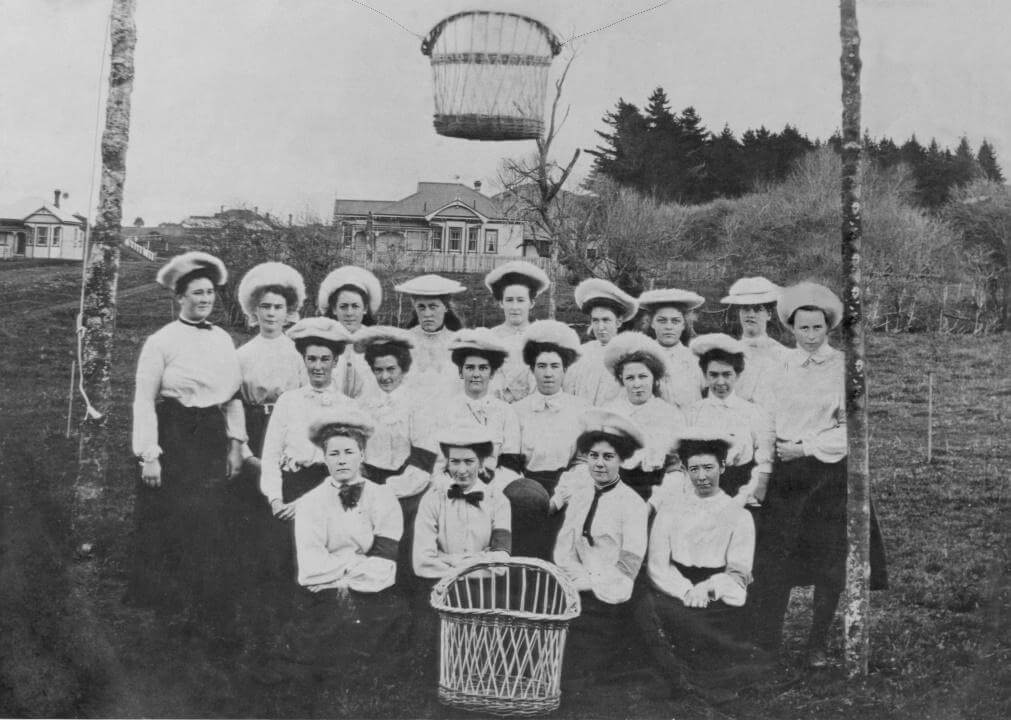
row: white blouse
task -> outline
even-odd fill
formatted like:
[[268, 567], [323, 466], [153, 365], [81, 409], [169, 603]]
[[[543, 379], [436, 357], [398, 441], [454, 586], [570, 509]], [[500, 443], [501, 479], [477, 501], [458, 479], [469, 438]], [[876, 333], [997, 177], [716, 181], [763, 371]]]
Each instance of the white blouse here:
[[235, 397], [241, 382], [239, 361], [231, 336], [216, 325], [206, 329], [196, 328], [177, 320], [166, 325], [148, 337], [143, 346], [138, 360], [133, 411], [132, 449], [135, 455], [149, 457], [160, 456], [156, 403], [163, 398], [174, 399], [184, 406], [202, 408], [221, 405], [225, 416], [227, 433], [230, 438], [245, 441], [245, 420], [241, 403]]
[[472, 399], [459, 390], [455, 395], [440, 402], [438, 406], [428, 409], [429, 421], [433, 435], [437, 436], [441, 429], [479, 425], [487, 428], [493, 439], [494, 445], [493, 457], [497, 458], [502, 453], [515, 454], [520, 452], [520, 428], [519, 421], [511, 405], [489, 394], [479, 399]]
[[282, 470], [294, 471], [315, 464], [324, 464], [323, 452], [309, 440], [308, 427], [321, 408], [344, 405], [360, 408], [357, 402], [341, 393], [332, 382], [326, 389], [318, 390], [309, 385], [284, 392], [278, 399], [269, 420], [263, 443], [261, 464], [260, 489], [269, 502], [282, 499]]
[[508, 403], [513, 403], [529, 395], [536, 387], [536, 381], [530, 369], [524, 362], [522, 353], [525, 337], [525, 328], [518, 330], [507, 323], [503, 323], [490, 329], [509, 349], [509, 354], [502, 367], [492, 379], [490, 393]]
[[308, 384], [308, 378], [303, 358], [296, 349], [294, 341], [282, 334], [270, 340], [258, 334], [237, 349], [242, 379], [241, 394], [246, 403], [260, 405], [274, 403], [283, 392]]
[[735, 503], [724, 492], [720, 491], [711, 497], [701, 498], [694, 493], [682, 496], [679, 501], [665, 504], [656, 517], [650, 534], [647, 573], [654, 586], [666, 594], [684, 602], [686, 594], [695, 586], [677, 569], [673, 562], [689, 567], [710, 568], [726, 568], [702, 582], [719, 599], [728, 605], [741, 606], [746, 603], [746, 586], [750, 583], [755, 544], [754, 524], [749, 512]]
[[684, 411], [692, 404], [702, 398], [702, 390], [705, 386], [704, 376], [699, 365], [698, 357], [687, 347], [680, 342], [672, 346], [663, 348], [667, 359], [666, 376], [659, 382], [660, 397]]
[[333, 379], [342, 392], [349, 397], [358, 399], [363, 396], [379, 390], [375, 376], [363, 354], [355, 352], [350, 342], [338, 358], [332, 372]]
[[563, 523], [557, 537], [553, 555], [554, 561], [580, 591], [591, 591], [602, 603], [617, 604], [630, 600], [634, 581], [646, 554], [648, 506], [636, 492], [620, 481], [615, 487], [601, 495], [589, 530], [594, 541], [592, 546], [583, 535], [583, 526], [594, 497], [594, 483], [587, 467], [583, 464], [563, 474], [552, 498], [552, 508], [567, 507]]
[[508, 558], [508, 549], [511, 545], [511, 507], [508, 499], [502, 494], [494, 483], [486, 484], [478, 482], [467, 492], [482, 492], [484, 498], [475, 506], [463, 498], [451, 499], [447, 496], [452, 483], [440, 481], [433, 484], [420, 502], [415, 522], [413, 565], [415, 574], [424, 578], [441, 578], [455, 569], [483, 560], [503, 560]]
[[591, 340], [581, 346], [580, 358], [570, 367], [565, 376], [563, 384], [563, 390], [584, 399], [593, 406], [602, 406], [620, 396], [623, 391], [622, 386], [603, 363], [604, 347], [598, 340]]
[[520, 428], [520, 450], [525, 458], [525, 467], [531, 471], [549, 471], [567, 467], [576, 452], [576, 441], [580, 433], [579, 418], [592, 405], [584, 399], [561, 391], [547, 397], [535, 389], [531, 394], [511, 406], [518, 417]]
[[606, 409], [622, 414], [634, 420], [646, 436], [647, 444], [645, 448], [639, 450], [628, 460], [622, 463], [624, 467], [631, 468], [642, 466], [643, 470], [648, 471], [664, 467], [667, 455], [671, 453], [675, 439], [686, 426], [683, 413], [676, 407], [655, 396], [640, 405], [633, 405], [625, 395], [605, 405]]
[[799, 348], [789, 351], [786, 361], [767, 383], [763, 383], [756, 392], [755, 402], [767, 408], [772, 416], [776, 437], [781, 440], [802, 442], [804, 456], [812, 456], [825, 463], [836, 463], [847, 456], [845, 393], [845, 355], [826, 343], [812, 355]]
[[711, 394], [691, 406], [687, 414], [689, 425], [718, 431], [729, 436], [732, 442], [727, 459], [727, 465], [737, 467], [755, 461], [758, 472], [771, 473], [775, 439], [775, 432], [770, 415], [762, 407], [737, 397], [736, 390], [722, 400]]
[[[408, 460], [413, 445], [435, 453], [437, 450], [424, 430], [426, 426], [413, 386], [406, 379], [398, 388], [389, 393], [378, 390], [359, 399], [360, 406], [370, 414], [375, 422], [374, 434], [368, 440], [364, 462], [388, 471], [399, 468]], [[388, 478], [386, 483], [398, 498], [410, 497], [427, 489], [432, 475], [410, 464], [402, 473]]]
[[345, 509], [339, 497], [339, 484], [332, 478], [328, 478], [323, 483], [304, 495], [305, 502], [298, 502], [294, 518], [294, 531], [299, 583], [313, 590], [335, 587], [342, 587], [361, 592], [377, 592], [393, 585], [396, 574], [396, 562], [390, 559], [367, 555], [377, 536], [399, 542], [403, 532], [403, 520], [400, 506], [390, 489], [361, 479], [354, 481], [362, 484], [361, 495], [356, 507]]
[[742, 337], [740, 341], [745, 347], [745, 366], [743, 371], [739, 376], [734, 391], [740, 398], [749, 401], [754, 400], [755, 393], [758, 387], [769, 374], [777, 371], [785, 361], [791, 350], [768, 336], [763, 336], [758, 338]]
[[454, 332], [444, 328], [434, 333], [425, 332], [419, 325], [409, 329], [415, 344], [412, 350], [412, 364], [410, 372], [414, 383], [420, 394], [430, 399], [440, 399], [463, 389], [458, 369], [452, 362], [449, 346], [455, 336]]

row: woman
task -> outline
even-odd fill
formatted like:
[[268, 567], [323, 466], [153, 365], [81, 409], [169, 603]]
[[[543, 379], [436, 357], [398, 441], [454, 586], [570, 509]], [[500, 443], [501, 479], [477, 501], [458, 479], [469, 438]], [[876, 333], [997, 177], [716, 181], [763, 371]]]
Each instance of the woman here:
[[416, 385], [429, 399], [436, 399], [445, 394], [452, 392], [459, 387], [456, 370], [450, 359], [449, 346], [455, 332], [463, 327], [463, 323], [453, 308], [452, 297], [467, 290], [461, 283], [432, 274], [417, 277], [393, 287], [396, 291], [410, 296], [414, 314], [407, 327], [414, 339], [413, 363]]
[[685, 422], [681, 410], [659, 398], [659, 387], [666, 376], [666, 357], [663, 349], [656, 341], [641, 333], [629, 331], [620, 335], [606, 347], [603, 358], [604, 364], [623, 387], [624, 394], [605, 405], [606, 409], [630, 417], [646, 434], [646, 445], [622, 466], [622, 479], [645, 500], [649, 500], [654, 487], [662, 483], [667, 465], [667, 454], [677, 433], [684, 428]]
[[647, 311], [649, 319], [649, 332], [664, 349], [667, 361], [667, 374], [660, 386], [660, 396], [684, 412], [695, 402], [701, 399], [704, 382], [695, 357], [685, 345], [691, 334], [691, 326], [694, 310], [704, 303], [704, 298], [696, 293], [674, 288], [647, 291], [638, 298], [639, 306]]
[[728, 295], [719, 301], [734, 310], [741, 327], [741, 341], [744, 346], [746, 365], [738, 380], [735, 392], [740, 398], [750, 401], [754, 399], [756, 388], [783, 364], [790, 350], [767, 335], [767, 326], [775, 311], [781, 288], [765, 278], [760, 276], [739, 279], [731, 285]]
[[754, 677], [755, 667], [745, 668], [740, 664], [765, 660], [761, 652], [742, 640], [747, 595], [755, 547], [755, 531], [751, 515], [719, 488], [731, 442], [717, 432], [693, 428], [682, 433], [677, 451], [694, 491], [679, 501], [665, 504], [656, 516], [650, 535], [647, 570], [650, 585], [637, 601], [636, 615], [651, 653], [676, 693], [696, 689], [706, 696], [715, 693], [726, 699]]
[[728, 495], [737, 499], [740, 504], [757, 505], [764, 497], [771, 471], [775, 433], [770, 415], [762, 408], [737, 396], [736, 385], [747, 366], [744, 345], [728, 335], [715, 333], [698, 336], [691, 341], [690, 349], [697, 356], [708, 387], [708, 395], [690, 407], [687, 414], [689, 425], [719, 431], [727, 435], [731, 443], [726, 462], [726, 467], [720, 478], [720, 487]]
[[[828, 333], [841, 322], [843, 307], [837, 296], [821, 284], [803, 282], [783, 290], [777, 309], [780, 321], [793, 332], [798, 347], [790, 352], [767, 396], [755, 398], [772, 413], [776, 439], [773, 470], [759, 522], [755, 567], [756, 586], [753, 626], [758, 644], [773, 650], [779, 645], [791, 587], [814, 584], [813, 618], [808, 640], [808, 662], [811, 667], [826, 666], [828, 632], [844, 584], [846, 553], [847, 442], [844, 387], [845, 357], [828, 344]], [[872, 505], [871, 518], [871, 590], [886, 587], [883, 547]]]
[[606, 347], [617, 335], [622, 325], [634, 317], [638, 309], [638, 301], [612, 283], [603, 279], [591, 278], [581, 282], [574, 290], [574, 298], [579, 310], [589, 317], [589, 332], [595, 338], [582, 346], [579, 360], [565, 376], [565, 390], [584, 399], [593, 406], [602, 406], [621, 395], [621, 387], [604, 365], [602, 358]]
[[413, 336], [407, 331], [392, 327], [377, 326], [363, 329], [356, 335], [355, 349], [362, 354], [375, 376], [380, 391], [360, 399], [362, 407], [374, 419], [375, 431], [368, 443], [362, 473], [375, 483], [387, 485], [398, 499], [404, 520], [404, 533], [401, 541], [397, 584], [402, 587], [408, 586], [413, 576], [411, 572], [414, 521], [420, 501], [429, 486], [436, 459], [435, 449], [430, 440], [425, 417], [425, 407], [419, 404], [417, 393], [409, 377], [412, 366]]
[[531, 324], [526, 334], [522, 352], [524, 360], [534, 376], [536, 388], [533, 393], [512, 405], [518, 418], [520, 427], [520, 452], [523, 459], [522, 471], [525, 477], [535, 480], [542, 485], [549, 495], [553, 492], [563, 472], [570, 467], [576, 454], [576, 441], [580, 431], [579, 418], [592, 406], [584, 399], [563, 391], [566, 374], [580, 356], [580, 342], [576, 332], [563, 323], [553, 320], [542, 320]]
[[595, 407], [583, 414], [577, 448], [587, 461], [563, 475], [551, 500], [553, 510], [565, 509], [565, 516], [555, 544], [554, 561], [580, 593], [582, 613], [572, 624], [569, 639], [569, 676], [595, 672], [608, 664], [609, 656], [617, 650], [627, 650], [629, 638], [633, 636], [629, 600], [647, 548], [647, 503], [620, 480], [620, 464], [645, 445], [646, 440], [640, 428], [627, 417]]
[[534, 382], [529, 369], [522, 359], [523, 336], [530, 324], [530, 314], [538, 295], [550, 286], [550, 280], [545, 272], [535, 265], [525, 261], [510, 261], [492, 270], [485, 278], [485, 283], [504, 314], [504, 322], [491, 330], [509, 348], [509, 355], [502, 369], [497, 375], [493, 390], [496, 397], [510, 403], [520, 400], [532, 391]]
[[227, 272], [221, 260], [204, 252], [187, 252], [168, 261], [157, 273], [158, 284], [173, 291], [179, 307], [178, 319], [158, 330], [144, 342], [138, 361], [133, 412], [132, 448], [140, 463], [140, 481], [136, 502], [137, 527], [133, 570], [126, 601], [176, 612], [191, 609], [219, 616], [208, 619], [221, 620], [229, 609], [217, 580], [222, 573], [207, 557], [224, 540], [219, 536], [221, 495], [226, 477], [234, 475], [242, 465], [241, 448], [246, 439], [241, 402], [236, 399], [241, 380], [238, 356], [228, 333], [208, 322], [216, 296], [216, 289], [227, 281]]
[[509, 559], [512, 545], [510, 503], [494, 484], [485, 482], [489, 477], [485, 466], [493, 451], [493, 439], [485, 428], [473, 426], [444, 430], [437, 438], [440, 449], [445, 459], [448, 482], [434, 483], [421, 501], [415, 522], [413, 565], [416, 575], [427, 580], [437, 580], [458, 569], [480, 561]]
[[[322, 315], [337, 320], [353, 337], [364, 326], [373, 326], [382, 301], [382, 287], [377, 277], [366, 269], [349, 265], [334, 270], [328, 274], [320, 285], [317, 296], [317, 307]], [[375, 389], [373, 376], [360, 354], [346, 351], [339, 359], [334, 371], [334, 375], [342, 392], [349, 397], [359, 398]]]

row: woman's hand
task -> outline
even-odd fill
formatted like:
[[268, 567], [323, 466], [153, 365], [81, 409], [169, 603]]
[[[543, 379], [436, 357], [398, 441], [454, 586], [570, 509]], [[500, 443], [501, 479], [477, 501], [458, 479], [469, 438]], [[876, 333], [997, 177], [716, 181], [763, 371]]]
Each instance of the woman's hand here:
[[693, 586], [685, 595], [684, 601], [685, 607], [696, 608], [706, 608], [710, 601], [709, 592], [709, 588], [702, 583]]
[[237, 476], [240, 472], [243, 466], [242, 447], [242, 442], [232, 440], [230, 446], [226, 463], [227, 478], [231, 479]]
[[150, 460], [141, 462], [141, 478], [143, 482], [147, 487], [156, 488], [161, 486], [161, 466], [158, 458], [154, 458]]
[[295, 513], [295, 503], [285, 503], [280, 499], [275, 498], [270, 503], [271, 510], [274, 517], [280, 520], [285, 521], [292, 519]]
[[804, 453], [803, 444], [799, 442], [776, 440], [776, 456], [780, 461], [787, 462], [799, 459], [805, 457]]

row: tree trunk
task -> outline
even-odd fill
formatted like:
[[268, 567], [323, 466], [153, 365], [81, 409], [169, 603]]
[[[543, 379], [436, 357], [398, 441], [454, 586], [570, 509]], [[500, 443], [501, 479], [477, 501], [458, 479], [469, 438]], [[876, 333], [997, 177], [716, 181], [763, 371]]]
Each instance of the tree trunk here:
[[868, 669], [869, 555], [869, 493], [864, 326], [862, 312], [861, 244], [862, 238], [859, 167], [861, 146], [860, 41], [856, 12], [856, 0], [840, 0], [841, 19], [842, 129], [842, 255], [844, 276], [844, 340], [846, 356], [846, 393], [848, 448], [848, 491], [847, 514], [848, 552], [844, 615], [846, 672], [850, 678], [866, 675]]
[[109, 455], [108, 440], [108, 416], [111, 411], [111, 360], [116, 313], [116, 299], [119, 271], [123, 192], [130, 117], [130, 100], [134, 77], [134, 52], [136, 37], [134, 18], [135, 0], [113, 0], [110, 23], [111, 61], [105, 127], [102, 138], [102, 171], [97, 222], [92, 232], [83, 291], [81, 369], [83, 386], [90, 402], [89, 411], [82, 423], [79, 450], [79, 470], [75, 485], [76, 506], [74, 515], [75, 531], [79, 541], [89, 541], [93, 538], [95, 522], [92, 502], [100, 496], [105, 486]]

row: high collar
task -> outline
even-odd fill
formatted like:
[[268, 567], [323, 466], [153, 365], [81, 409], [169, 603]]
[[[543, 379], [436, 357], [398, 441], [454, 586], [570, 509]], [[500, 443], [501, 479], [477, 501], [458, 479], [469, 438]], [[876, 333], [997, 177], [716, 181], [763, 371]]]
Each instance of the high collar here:
[[809, 353], [801, 348], [797, 348], [800, 352], [803, 358], [802, 366], [807, 366], [813, 364], [819, 365], [823, 364], [832, 358], [836, 351], [830, 345], [826, 340], [814, 353]]

